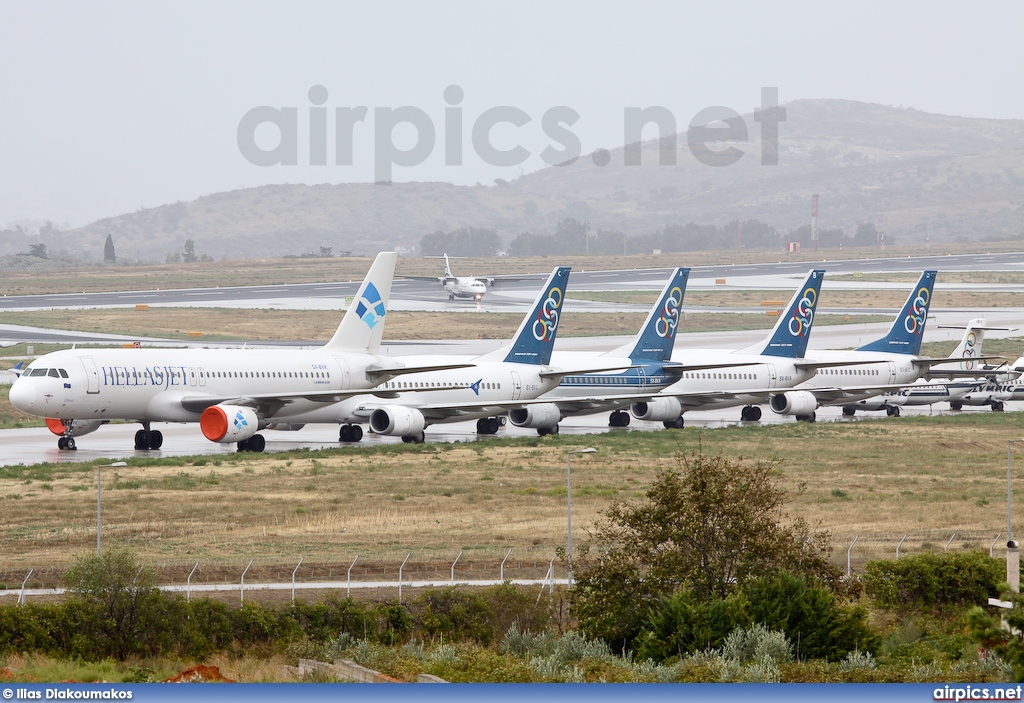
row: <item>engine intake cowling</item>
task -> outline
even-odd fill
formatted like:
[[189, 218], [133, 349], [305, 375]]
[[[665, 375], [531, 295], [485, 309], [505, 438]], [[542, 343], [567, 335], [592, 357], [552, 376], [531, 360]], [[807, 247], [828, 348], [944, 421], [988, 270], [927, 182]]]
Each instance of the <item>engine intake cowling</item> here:
[[550, 403], [540, 403], [531, 405], [521, 408], [510, 410], [508, 416], [511, 423], [516, 426], [537, 429], [555, 427], [561, 419], [561, 413], [557, 405]]
[[815, 411], [818, 405], [817, 400], [813, 394], [807, 391], [790, 391], [774, 395], [770, 398], [770, 406], [773, 412], [784, 415], [808, 415]]
[[426, 426], [425, 418], [419, 410], [403, 406], [382, 406], [371, 413], [369, 424], [372, 431], [377, 434], [392, 436], [409, 436], [418, 434], [423, 431]]
[[659, 421], [674, 420], [682, 415], [682, 406], [679, 400], [674, 397], [655, 398], [649, 402], [638, 402], [633, 404], [630, 409], [633, 416], [639, 420]]
[[211, 441], [221, 443], [233, 443], [248, 439], [255, 435], [259, 429], [259, 419], [254, 409], [245, 406], [215, 405], [204, 410], [200, 418], [200, 427], [204, 436]]
[[62, 420], [54, 418], [46, 418], [46, 424], [49, 430], [55, 435], [77, 437], [96, 431], [101, 426], [108, 422], [104, 420]]

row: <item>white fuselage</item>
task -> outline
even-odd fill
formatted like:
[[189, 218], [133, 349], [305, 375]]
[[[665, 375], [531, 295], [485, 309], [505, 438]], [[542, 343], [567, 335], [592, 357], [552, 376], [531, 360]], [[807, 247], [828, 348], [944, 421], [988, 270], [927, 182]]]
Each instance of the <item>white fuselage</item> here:
[[[376, 394], [360, 395], [338, 402], [294, 412], [285, 407], [277, 417], [293, 423], [365, 423], [374, 409], [386, 406], [399, 406], [419, 410], [430, 424], [459, 421], [491, 416], [505, 411], [497, 406], [535, 398], [558, 385], [558, 377], [541, 378], [540, 373], [550, 370], [549, 366], [498, 361], [482, 361], [469, 357], [440, 356], [436, 357], [415, 357], [418, 364], [446, 364], [473, 363], [473, 367], [421, 373], [385, 382], [376, 388]], [[438, 390], [411, 390], [436, 387]], [[459, 405], [480, 406], [460, 408]]]
[[[13, 384], [10, 394], [11, 403], [23, 411], [39, 416], [63, 419], [118, 419], [184, 422], [198, 421], [202, 410], [189, 410], [182, 406], [183, 399], [205, 396], [242, 397], [256, 394], [340, 391], [376, 385], [366, 378], [365, 368], [374, 365], [399, 366], [393, 358], [366, 354], [328, 352], [316, 350], [132, 349], [62, 350], [41, 357]], [[287, 407], [297, 410], [323, 404], [301, 399], [290, 400]]]
[[[871, 386], [901, 384], [911, 384], [923, 376], [928, 367], [914, 365], [913, 360], [918, 357], [910, 355], [885, 352], [833, 350], [814, 350], [807, 352], [807, 360], [818, 362], [851, 362], [859, 365], [829, 367], [819, 369], [815, 379], [797, 386], [794, 390], [808, 390], [834, 388], [856, 388], [862, 386]], [[877, 395], [880, 391], [870, 390], [862, 393], [855, 393], [835, 402], [822, 402], [821, 405], [846, 405]], [[876, 363], [860, 363], [876, 361]]]
[[917, 406], [931, 405], [937, 402], [955, 400], [959, 399], [975, 387], [970, 384], [948, 384], [942, 385], [921, 380], [913, 385], [896, 390], [886, 391], [878, 395], [868, 398], [843, 404], [858, 410], [884, 410], [890, 407]]
[[484, 282], [474, 278], [468, 277], [455, 277], [443, 279], [443, 287], [451, 296], [462, 298], [469, 298], [477, 300], [481, 300], [483, 296], [487, 291], [487, 287]]

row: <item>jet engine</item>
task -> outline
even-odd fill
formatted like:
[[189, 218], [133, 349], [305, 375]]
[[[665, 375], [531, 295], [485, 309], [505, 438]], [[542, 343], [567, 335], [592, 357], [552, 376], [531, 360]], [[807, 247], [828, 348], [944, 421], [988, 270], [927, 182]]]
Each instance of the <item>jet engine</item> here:
[[104, 420], [63, 420], [52, 418], [46, 418], [46, 424], [49, 430], [55, 435], [77, 437], [94, 432], [101, 426], [108, 422]]
[[790, 391], [774, 395], [770, 399], [771, 410], [777, 414], [805, 416], [814, 412], [818, 405], [817, 400], [813, 394], [807, 391]]
[[664, 397], [655, 399], [649, 402], [639, 402], [632, 404], [630, 409], [633, 416], [639, 420], [662, 421], [678, 419], [682, 414], [682, 405], [676, 397]]
[[512, 424], [518, 427], [524, 427], [536, 429], [556, 427], [561, 418], [561, 413], [557, 405], [550, 403], [542, 403], [529, 405], [525, 407], [509, 411], [508, 416]]
[[378, 434], [390, 436], [400, 436], [404, 437], [417, 435], [423, 431], [426, 425], [426, 421], [423, 415], [419, 410], [403, 406], [383, 406], [374, 410], [371, 414], [369, 424], [372, 431]]
[[233, 443], [246, 440], [254, 436], [260, 428], [259, 419], [254, 409], [244, 406], [222, 405], [213, 405], [202, 412], [199, 423], [202, 433], [208, 440], [220, 443]]

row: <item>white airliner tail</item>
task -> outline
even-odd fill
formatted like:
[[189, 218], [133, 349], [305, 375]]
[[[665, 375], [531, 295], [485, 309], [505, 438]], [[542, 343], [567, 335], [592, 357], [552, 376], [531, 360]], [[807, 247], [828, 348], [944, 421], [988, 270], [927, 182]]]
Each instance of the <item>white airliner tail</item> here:
[[378, 353], [381, 343], [397, 257], [397, 252], [382, 252], [377, 255], [332, 339], [322, 348], [328, 351]]

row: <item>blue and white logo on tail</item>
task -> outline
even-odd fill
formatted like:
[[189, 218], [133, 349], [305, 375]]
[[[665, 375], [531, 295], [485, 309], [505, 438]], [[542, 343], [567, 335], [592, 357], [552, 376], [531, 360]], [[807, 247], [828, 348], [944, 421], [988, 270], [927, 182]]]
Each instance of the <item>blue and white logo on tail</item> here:
[[565, 296], [566, 285], [569, 277], [570, 267], [558, 267], [552, 273], [534, 304], [533, 308], [523, 321], [504, 360], [508, 362], [544, 365], [549, 363]]
[[362, 296], [358, 302], [356, 310], [357, 314], [371, 329], [386, 316], [386, 310], [381, 295], [373, 283], [369, 282], [363, 292]]
[[664, 361], [671, 357], [681, 315], [681, 308], [690, 272], [689, 268], [677, 268], [663, 290], [661, 296], [651, 311], [628, 354], [628, 358]]
[[790, 302], [787, 308], [776, 324], [766, 345], [760, 353], [765, 355], [795, 358], [802, 358], [805, 354], [817, 304], [820, 296], [820, 290], [825, 271], [818, 269], [811, 271]]
[[929, 308], [932, 298], [937, 270], [926, 270], [922, 274], [888, 333], [885, 337], [858, 348], [858, 351], [867, 351], [886, 352], [919, 356]]

